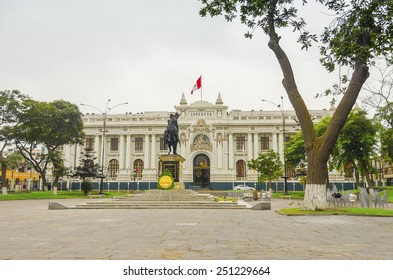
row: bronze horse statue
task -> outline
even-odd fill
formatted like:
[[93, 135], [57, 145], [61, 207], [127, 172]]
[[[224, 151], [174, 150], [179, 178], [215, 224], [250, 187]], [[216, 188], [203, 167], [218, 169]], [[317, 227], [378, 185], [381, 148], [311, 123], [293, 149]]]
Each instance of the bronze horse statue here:
[[175, 114], [170, 114], [170, 118], [168, 121], [168, 125], [165, 131], [164, 136], [165, 143], [167, 144], [168, 148], [168, 154], [170, 154], [173, 150], [173, 154], [177, 154], [177, 145], [179, 142], [179, 130], [177, 120], [178, 119], [180, 115], [176, 112]]

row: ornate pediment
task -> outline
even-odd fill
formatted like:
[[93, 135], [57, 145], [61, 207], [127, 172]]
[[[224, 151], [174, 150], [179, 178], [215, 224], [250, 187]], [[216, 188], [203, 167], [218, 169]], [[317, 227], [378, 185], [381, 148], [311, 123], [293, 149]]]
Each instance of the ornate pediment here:
[[191, 146], [191, 151], [199, 151], [203, 150], [212, 152], [212, 145], [209, 140], [209, 139], [206, 135], [200, 134], [194, 138], [193, 144]]
[[196, 124], [192, 126], [192, 131], [195, 133], [201, 133], [205, 132], [206, 133], [211, 131], [209, 124], [208, 126], [205, 120], [201, 119], [199, 119]]

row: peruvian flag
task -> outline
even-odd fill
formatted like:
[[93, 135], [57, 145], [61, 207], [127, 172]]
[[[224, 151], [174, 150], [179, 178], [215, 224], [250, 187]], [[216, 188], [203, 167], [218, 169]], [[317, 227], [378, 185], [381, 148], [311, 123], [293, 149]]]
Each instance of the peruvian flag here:
[[191, 94], [193, 94], [193, 92], [201, 88], [202, 84], [202, 76], [200, 76], [197, 80], [193, 87], [191, 91]]

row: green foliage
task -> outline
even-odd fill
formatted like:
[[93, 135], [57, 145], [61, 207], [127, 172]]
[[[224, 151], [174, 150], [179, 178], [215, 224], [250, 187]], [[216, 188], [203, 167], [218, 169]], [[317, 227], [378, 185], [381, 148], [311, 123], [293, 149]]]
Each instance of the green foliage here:
[[362, 175], [365, 175], [373, 170], [371, 159], [376, 157], [375, 150], [375, 146], [377, 142], [377, 131], [376, 127], [371, 120], [367, 118], [367, 112], [355, 108], [350, 114], [344, 127], [340, 134], [337, 142], [332, 154], [333, 165], [337, 170], [344, 169], [349, 164], [355, 165]]
[[[168, 190], [173, 189], [175, 185], [174, 183], [174, 179], [171, 173], [168, 169], [165, 169], [160, 175], [158, 181], [157, 188], [159, 189]], [[160, 181], [162, 177], [163, 177], [166, 176], [170, 177], [171, 181], [171, 182], [170, 186], [166, 188], [162, 186], [161, 187]]]
[[[292, 135], [291, 134], [291, 139], [286, 144], [286, 162], [290, 165], [295, 168], [300, 166], [304, 166], [306, 162], [306, 155], [304, 145], [304, 140], [302, 131], [299, 131]], [[314, 125], [315, 132], [317, 137], [321, 138], [325, 133], [331, 119], [330, 115], [322, 118], [318, 123]]]
[[283, 175], [282, 165], [279, 154], [271, 150], [267, 151], [269, 152], [264, 153], [260, 153], [257, 159], [253, 159], [247, 163], [247, 166], [252, 169], [257, 171], [259, 174], [258, 182], [261, 183], [265, 181], [271, 181], [278, 178], [278, 177]]
[[0, 119], [0, 162], [2, 173], [2, 182], [6, 182], [6, 174], [5, 172], [8, 165], [12, 164], [12, 158], [6, 156], [4, 153], [8, 147], [12, 144], [12, 130], [15, 125], [19, 121], [17, 116], [20, 111], [23, 111], [24, 107], [23, 105], [25, 101], [29, 99], [29, 97], [20, 93], [19, 91], [15, 90], [10, 91], [6, 90], [4, 91], [0, 91], [0, 106], [1, 110]]
[[[324, 45], [320, 46], [321, 62], [329, 71], [333, 71], [336, 64], [354, 66], [357, 60], [370, 62], [377, 57], [384, 57], [392, 62], [393, 36], [393, 0], [352, 0], [348, 1], [340, 0], [335, 1], [327, 0], [317, 0], [336, 16], [331, 24], [325, 27], [320, 36], [320, 42]], [[274, 30], [281, 28], [291, 27], [294, 32], [299, 32], [298, 42], [302, 49], [307, 49], [318, 40], [317, 36], [306, 29], [306, 21], [298, 15], [299, 11], [296, 5], [300, 5], [299, 1], [289, 0], [279, 0], [275, 1], [263, 0], [254, 1], [246, 0], [200, 0], [204, 6], [200, 11], [201, 16], [214, 16], [223, 15], [227, 21], [233, 21], [236, 17], [240, 18], [241, 23], [251, 29], [244, 35], [250, 39], [254, 30], [260, 28], [271, 37], [278, 37]], [[307, 0], [302, 0], [303, 5], [307, 5]]]
[[[271, 33], [272, 27], [270, 24], [273, 23], [276, 28], [292, 27], [293, 31], [299, 32], [298, 42], [300, 43], [303, 49], [307, 49], [311, 46], [312, 42], [317, 40], [317, 36], [311, 33], [305, 29], [306, 23], [304, 19], [298, 16], [298, 9], [294, 6], [294, 1], [282, 0], [275, 1], [261, 0], [256, 1], [244, 0], [199, 0], [205, 5], [200, 11], [200, 15], [203, 16], [209, 15], [214, 16], [223, 15], [227, 21], [232, 21], [237, 17], [239, 17], [242, 24], [246, 25], [251, 31], [248, 31], [245, 35], [246, 38], [252, 38], [254, 29], [260, 28], [267, 34]], [[303, 4], [306, 3], [306, 0], [302, 0]]]
[[15, 128], [13, 136], [16, 138], [18, 143], [26, 143], [43, 144], [50, 152], [62, 145], [79, 143], [81, 144], [84, 137], [82, 115], [77, 106], [69, 102], [61, 100], [57, 100], [52, 102], [40, 102], [31, 100], [27, 100], [27, 109], [22, 112], [18, 115], [19, 123]]
[[376, 58], [385, 57], [388, 61], [392, 62], [393, 37], [391, 30], [393, 30], [393, 0], [360, 0], [340, 1], [318, 0], [323, 4], [336, 13], [336, 18], [324, 31], [321, 37], [321, 41], [324, 45], [321, 49], [322, 58], [321, 62], [329, 71], [333, 71], [335, 64], [353, 66], [359, 60], [366, 62], [373, 62]]
[[[52, 191], [36, 191], [32, 192], [26, 192], [8, 193], [8, 195], [4, 196], [0, 194], [0, 201], [11, 200], [24, 200], [45, 199], [75, 199], [86, 198], [86, 196], [83, 192], [79, 191], [58, 191], [56, 196]], [[108, 198], [116, 196], [116, 197], [123, 196], [127, 195], [127, 192], [108, 192], [104, 194], [104, 197], [108, 197]], [[97, 194], [99, 193], [95, 191], [91, 191], [91, 195]]]
[[[36, 171], [40, 173], [44, 185], [46, 185], [46, 171], [49, 163], [56, 158], [56, 149], [63, 145], [68, 144], [82, 143], [84, 137], [82, 115], [77, 106], [66, 101], [60, 100], [49, 102], [40, 102], [29, 99], [23, 100], [23, 110], [18, 111], [16, 116], [18, 120], [17, 124], [11, 128], [10, 136], [16, 147], [20, 152], [33, 166]], [[46, 148], [46, 153], [41, 155], [38, 160], [33, 154], [34, 150], [42, 145]]]
[[393, 210], [374, 208], [331, 208], [315, 211], [311, 211], [300, 208], [289, 208], [283, 209], [278, 210], [278, 212], [289, 216], [294, 215], [348, 215], [355, 216], [353, 215], [364, 216], [389, 217], [393, 217]]
[[[374, 118], [375, 123], [378, 128], [378, 132], [381, 148], [381, 153], [384, 160], [388, 162], [393, 162], [393, 102], [386, 102], [386, 105], [378, 108]], [[391, 83], [386, 86], [389, 86], [389, 92], [386, 92], [386, 99], [390, 96], [390, 91], [392, 88], [392, 81], [388, 81]], [[386, 77], [387, 80], [391, 77]]]
[[97, 178], [100, 170], [98, 169], [100, 168], [98, 164], [93, 162], [97, 159], [94, 155], [94, 151], [92, 149], [86, 148], [84, 150], [83, 156], [80, 160], [80, 164], [72, 171], [72, 176], [75, 177], [80, 178], [84, 181], [88, 178]]
[[90, 192], [92, 191], [93, 187], [92, 183], [88, 181], [83, 181], [81, 184], [81, 189], [84, 193], [86, 195]]

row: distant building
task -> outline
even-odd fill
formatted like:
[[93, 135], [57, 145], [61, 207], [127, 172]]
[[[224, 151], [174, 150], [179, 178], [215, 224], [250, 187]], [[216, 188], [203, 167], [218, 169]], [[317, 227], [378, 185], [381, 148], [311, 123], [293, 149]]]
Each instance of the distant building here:
[[[180, 114], [179, 125], [180, 146], [178, 148], [178, 154], [185, 158], [183, 177], [186, 187], [193, 186], [210, 187], [216, 189], [225, 189], [233, 185], [246, 183], [252, 185], [257, 181], [257, 174], [246, 167], [246, 162], [256, 157], [261, 153], [271, 149], [279, 153], [283, 159], [284, 132], [283, 127], [283, 112], [285, 117], [285, 137], [288, 141], [291, 134], [295, 133], [299, 129], [294, 110], [283, 111], [278, 110], [270, 111], [249, 111], [233, 110], [229, 111], [219, 94], [214, 104], [207, 101], [197, 101], [189, 105], [183, 95], [175, 110]], [[152, 112], [106, 115], [106, 126], [105, 137], [103, 141], [103, 132], [104, 114], [86, 114], [83, 118], [86, 137], [84, 146], [76, 145], [62, 147], [66, 166], [71, 167], [77, 166], [84, 147], [91, 148], [96, 151], [97, 161], [101, 165], [103, 153], [102, 143], [104, 143], [104, 164], [108, 180], [122, 182], [135, 180], [140, 183], [141, 188], [155, 184], [160, 173], [160, 167], [159, 156], [168, 153], [164, 140], [164, 134], [170, 114], [175, 112], [158, 111]], [[315, 123], [322, 118], [332, 114], [333, 110], [311, 110], [310, 114]]]

